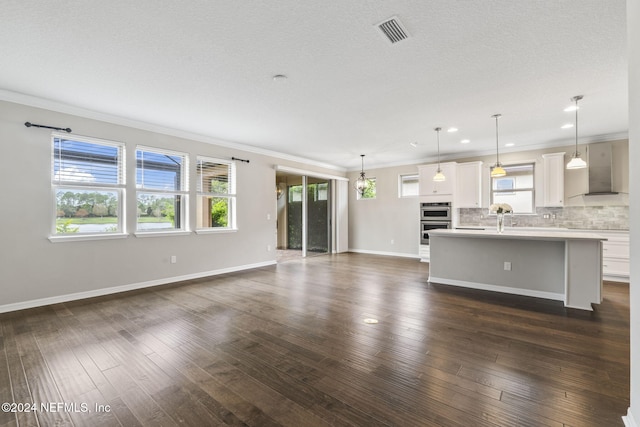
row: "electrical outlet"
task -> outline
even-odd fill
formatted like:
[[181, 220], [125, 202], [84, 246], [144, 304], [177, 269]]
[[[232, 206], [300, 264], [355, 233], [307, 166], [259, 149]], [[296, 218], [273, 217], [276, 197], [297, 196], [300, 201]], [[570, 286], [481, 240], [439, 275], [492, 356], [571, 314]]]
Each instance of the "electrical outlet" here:
[[271, 250], [271, 245], [267, 245], [266, 249], [269, 253]]
[[270, 220], [271, 218], [271, 216], [268, 212], [267, 216], [267, 220]]
[[170, 258], [170, 263], [173, 264], [177, 263], [177, 256], [173, 255]]
[[511, 262], [509, 262], [505, 261], [504, 264], [504, 270], [507, 271], [511, 271], [512, 267], [512, 266]]
[[390, 243], [392, 244], [390, 245], [394, 245], [394, 239], [391, 239]]

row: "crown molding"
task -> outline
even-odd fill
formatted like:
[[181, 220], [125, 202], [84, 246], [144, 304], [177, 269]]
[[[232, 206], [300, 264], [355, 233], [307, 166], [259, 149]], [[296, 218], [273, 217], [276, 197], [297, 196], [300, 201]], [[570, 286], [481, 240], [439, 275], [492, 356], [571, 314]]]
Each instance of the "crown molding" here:
[[223, 140], [213, 137], [167, 127], [83, 108], [43, 98], [2, 89], [0, 89], [0, 100], [28, 106], [76, 116], [128, 127], [201, 142], [240, 150], [251, 153], [274, 157], [278, 159], [291, 161], [346, 173], [346, 168], [310, 159], [279, 152], [231, 141]]

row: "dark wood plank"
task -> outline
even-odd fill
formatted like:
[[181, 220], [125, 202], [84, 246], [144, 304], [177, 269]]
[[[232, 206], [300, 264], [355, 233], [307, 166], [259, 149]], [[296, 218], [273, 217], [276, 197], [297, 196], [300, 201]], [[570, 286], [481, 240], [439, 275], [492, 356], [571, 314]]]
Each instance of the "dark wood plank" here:
[[[111, 410], [98, 413], [0, 414], [0, 427], [57, 424], [121, 426], [171, 425], [326, 426], [331, 425], [406, 426], [619, 426], [629, 404], [629, 308], [628, 285], [608, 282], [604, 284], [604, 302], [591, 313], [566, 309], [558, 302], [427, 283], [428, 265], [414, 260], [358, 254], [324, 256], [148, 289], [0, 315], [0, 398], [108, 404]], [[363, 324], [364, 317], [377, 317], [379, 324]]]

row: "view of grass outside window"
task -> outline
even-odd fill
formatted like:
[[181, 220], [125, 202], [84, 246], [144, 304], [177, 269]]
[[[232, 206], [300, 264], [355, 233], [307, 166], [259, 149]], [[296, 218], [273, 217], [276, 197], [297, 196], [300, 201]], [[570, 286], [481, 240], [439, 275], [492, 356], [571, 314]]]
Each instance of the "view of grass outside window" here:
[[55, 198], [55, 226], [52, 235], [101, 234], [123, 232], [122, 224], [124, 177], [124, 144], [84, 137], [77, 137], [54, 133], [52, 137], [52, 182]]
[[376, 197], [376, 178], [366, 178], [366, 185], [364, 190], [362, 194], [361, 195], [358, 191], [357, 194], [357, 198], [358, 200], [365, 199], [375, 199]]
[[186, 178], [187, 162], [186, 154], [150, 148], [140, 148], [136, 149], [137, 231], [166, 231], [183, 230], [186, 226], [187, 182]]
[[198, 156], [197, 161], [197, 191], [198, 195], [197, 212], [197, 229], [218, 228], [235, 228], [235, 165], [231, 162]]
[[513, 214], [518, 214], [533, 213], [535, 208], [534, 197], [534, 163], [525, 163], [527, 164], [503, 165], [507, 175], [503, 177], [495, 178], [491, 178], [492, 185], [491, 198], [491, 203], [506, 203], [513, 207]]

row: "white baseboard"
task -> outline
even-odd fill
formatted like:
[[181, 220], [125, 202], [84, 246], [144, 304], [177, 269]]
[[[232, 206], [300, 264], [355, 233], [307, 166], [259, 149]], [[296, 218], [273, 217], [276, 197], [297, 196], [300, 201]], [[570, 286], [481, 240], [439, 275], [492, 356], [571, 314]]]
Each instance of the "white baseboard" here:
[[347, 251], [349, 252], [367, 254], [386, 256], [390, 256], [407, 258], [420, 259], [420, 255], [416, 254], [401, 253], [395, 252], [376, 251], [357, 249], [353, 249], [351, 248]]
[[437, 284], [441, 284], [457, 286], [475, 289], [512, 294], [548, 299], [555, 300], [564, 301], [564, 294], [558, 293], [517, 288], [480, 283], [434, 277], [430, 276], [428, 279], [429, 282]]
[[128, 291], [162, 285], [211, 276], [257, 268], [266, 266], [275, 265], [277, 261], [268, 261], [266, 262], [256, 263], [191, 274], [171, 277], [136, 283], [125, 285], [63, 295], [32, 300], [4, 305], [0, 305], [0, 313], [4, 313], [54, 304], [90, 298]]
[[636, 422], [632, 414], [631, 409], [629, 406], [628, 410], [627, 415], [622, 417], [625, 427], [640, 427]]

